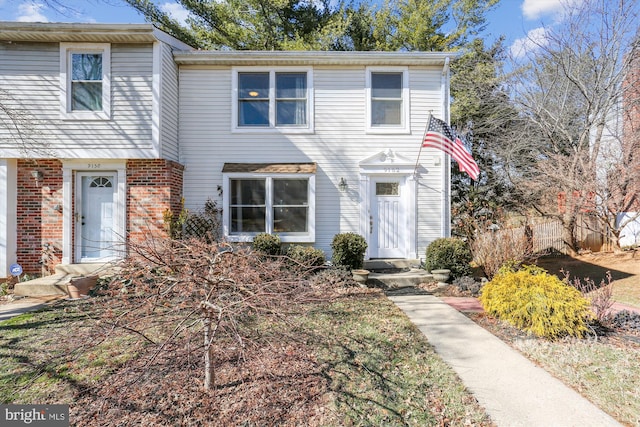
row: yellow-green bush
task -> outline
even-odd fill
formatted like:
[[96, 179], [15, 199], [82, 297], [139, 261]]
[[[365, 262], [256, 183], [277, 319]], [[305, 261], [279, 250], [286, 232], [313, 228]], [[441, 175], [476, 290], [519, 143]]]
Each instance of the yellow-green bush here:
[[480, 301], [486, 312], [523, 330], [539, 336], [553, 339], [566, 335], [582, 337], [586, 331], [586, 323], [591, 314], [589, 308], [589, 302], [579, 291], [563, 282], [557, 277], [549, 274], [543, 269], [533, 266], [525, 266], [520, 270], [516, 271], [508, 268], [501, 269], [490, 282], [485, 285], [480, 296]]

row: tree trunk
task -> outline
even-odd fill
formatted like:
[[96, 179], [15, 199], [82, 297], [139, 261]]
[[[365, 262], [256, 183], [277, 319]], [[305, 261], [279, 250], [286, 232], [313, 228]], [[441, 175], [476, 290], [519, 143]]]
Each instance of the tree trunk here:
[[579, 243], [577, 239], [576, 232], [576, 228], [577, 218], [573, 215], [571, 215], [563, 222], [565, 238], [564, 239], [569, 251], [569, 255], [573, 256], [577, 254], [579, 250]]
[[204, 326], [204, 347], [205, 345], [204, 360], [205, 369], [204, 386], [205, 390], [211, 390], [215, 385], [215, 367], [213, 361], [213, 357], [212, 353], [213, 349], [212, 342], [213, 336], [211, 328], [211, 319], [209, 316], [205, 316], [203, 320]]

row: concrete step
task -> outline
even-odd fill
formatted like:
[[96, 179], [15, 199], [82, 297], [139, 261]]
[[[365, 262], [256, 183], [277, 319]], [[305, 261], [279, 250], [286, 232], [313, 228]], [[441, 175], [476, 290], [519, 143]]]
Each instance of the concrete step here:
[[67, 295], [67, 285], [73, 276], [63, 273], [56, 273], [56, 274], [18, 283], [14, 287], [14, 294], [18, 296], [33, 296], [56, 295]]
[[55, 268], [55, 274], [15, 284], [13, 293], [17, 296], [33, 296], [56, 295], [67, 295], [67, 286], [72, 278], [84, 276], [96, 275], [103, 276], [111, 274], [114, 267], [112, 264], [96, 263], [90, 264], [80, 264], [58, 265]]
[[111, 264], [99, 263], [85, 263], [81, 264], [68, 264], [64, 265], [60, 264], [55, 267], [56, 274], [61, 273], [74, 276], [83, 276], [96, 274], [100, 275], [111, 267]]
[[402, 270], [407, 271], [411, 269], [419, 269], [421, 264], [420, 259], [373, 259], [371, 260], [365, 260], [363, 268], [370, 271], [375, 272], [381, 272], [389, 270]]
[[368, 277], [367, 286], [375, 287], [385, 289], [396, 289], [408, 287], [413, 287], [421, 283], [428, 283], [434, 281], [433, 276], [423, 269], [416, 269], [414, 268], [407, 271], [403, 271], [391, 273], [370, 273]]

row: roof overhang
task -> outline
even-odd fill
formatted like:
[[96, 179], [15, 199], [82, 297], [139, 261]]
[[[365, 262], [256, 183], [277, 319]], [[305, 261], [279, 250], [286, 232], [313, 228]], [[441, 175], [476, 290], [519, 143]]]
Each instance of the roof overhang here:
[[294, 174], [298, 173], [307, 174], [315, 174], [317, 167], [316, 163], [225, 163], [223, 166], [222, 173], [271, 173]]
[[193, 48], [149, 24], [118, 24], [52, 23], [0, 22], [0, 41], [9, 42], [75, 42], [98, 43], [152, 43], [158, 41], [164, 42], [179, 49], [189, 50]]
[[434, 66], [443, 67], [447, 62], [447, 58], [455, 58], [461, 54], [457, 52], [394, 52], [360, 51], [197, 51], [183, 52], [174, 52], [174, 59], [179, 65], [250, 66], [324, 65], [387, 66]]

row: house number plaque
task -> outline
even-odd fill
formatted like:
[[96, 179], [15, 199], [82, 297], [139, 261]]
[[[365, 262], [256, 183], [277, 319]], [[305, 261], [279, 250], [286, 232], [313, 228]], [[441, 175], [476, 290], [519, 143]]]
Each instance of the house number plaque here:
[[102, 167], [103, 166], [99, 163], [88, 163], [87, 166], [88, 169], [101, 169]]

